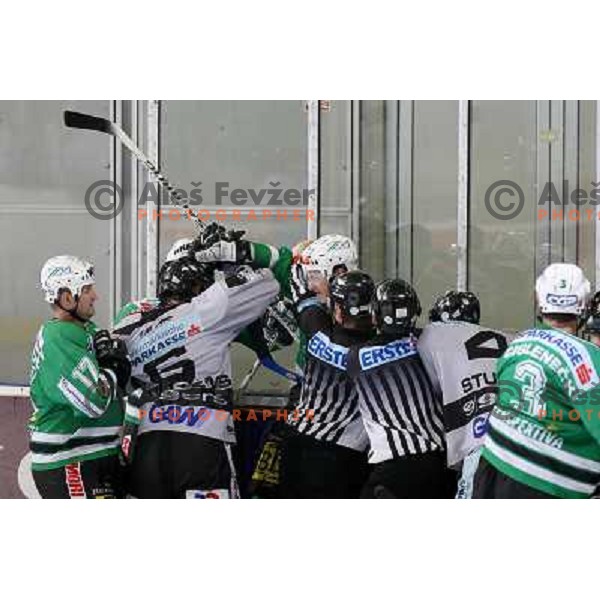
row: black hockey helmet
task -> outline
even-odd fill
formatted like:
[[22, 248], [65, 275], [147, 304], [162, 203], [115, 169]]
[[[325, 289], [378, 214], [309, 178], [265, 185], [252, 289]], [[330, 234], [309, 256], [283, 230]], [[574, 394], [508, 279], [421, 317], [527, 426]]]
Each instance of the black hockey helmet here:
[[371, 302], [375, 287], [373, 279], [365, 272], [355, 270], [345, 272], [334, 276], [330, 279], [329, 288], [330, 303], [333, 312], [334, 305], [339, 305], [345, 317], [363, 317], [371, 313]]
[[430, 322], [441, 322], [458, 321], [479, 324], [480, 318], [480, 304], [478, 299], [472, 292], [458, 291], [450, 290], [436, 300], [431, 309], [429, 315]]
[[185, 256], [176, 260], [166, 262], [161, 268], [158, 277], [157, 294], [162, 303], [173, 298], [174, 299], [185, 302], [189, 301], [196, 295], [214, 283], [214, 266], [200, 263], [191, 257]]
[[379, 283], [375, 290], [375, 296], [373, 300], [373, 310], [377, 327], [382, 332], [397, 335], [407, 335], [415, 329], [416, 321], [421, 314], [421, 304], [414, 289], [407, 281], [400, 279], [386, 279]]
[[588, 303], [587, 312], [587, 318], [585, 324], [585, 331], [589, 333], [593, 333], [597, 334], [600, 333], [600, 291], [597, 291]]

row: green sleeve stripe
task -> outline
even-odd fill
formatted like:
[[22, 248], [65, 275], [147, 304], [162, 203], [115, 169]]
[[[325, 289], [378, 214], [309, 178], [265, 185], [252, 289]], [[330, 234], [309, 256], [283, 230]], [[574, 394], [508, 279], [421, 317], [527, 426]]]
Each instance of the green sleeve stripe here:
[[279, 258], [279, 253], [277, 249], [271, 245], [252, 242], [251, 245], [251, 249], [253, 265], [257, 268], [273, 268]]
[[121, 309], [116, 316], [113, 321], [113, 325], [115, 326], [126, 317], [138, 310], [138, 306], [135, 302], [131, 302], [121, 308]]

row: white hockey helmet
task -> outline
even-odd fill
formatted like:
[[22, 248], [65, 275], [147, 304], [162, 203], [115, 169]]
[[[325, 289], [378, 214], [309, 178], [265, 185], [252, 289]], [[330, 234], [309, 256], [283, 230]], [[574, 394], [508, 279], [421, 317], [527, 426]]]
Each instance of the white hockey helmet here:
[[321, 272], [326, 278], [330, 278], [334, 273], [335, 267], [344, 267], [349, 271], [358, 269], [358, 255], [356, 246], [352, 240], [347, 236], [336, 234], [329, 234], [320, 237], [312, 243], [303, 251], [301, 261], [307, 273], [315, 271]]
[[178, 259], [188, 255], [194, 240], [191, 238], [183, 238], [176, 241], [172, 246], [167, 255], [165, 262], [170, 262]]
[[92, 264], [77, 257], [66, 255], [62, 255], [53, 257], [47, 260], [42, 269], [40, 278], [46, 301], [53, 304], [58, 298], [60, 291], [64, 290], [68, 290], [75, 296], [79, 296], [84, 286], [95, 284], [94, 269]]
[[590, 283], [580, 268], [574, 264], [562, 263], [553, 263], [547, 267], [538, 278], [536, 284], [536, 291], [540, 314], [570, 314], [580, 316], [584, 314], [588, 297], [591, 291]]

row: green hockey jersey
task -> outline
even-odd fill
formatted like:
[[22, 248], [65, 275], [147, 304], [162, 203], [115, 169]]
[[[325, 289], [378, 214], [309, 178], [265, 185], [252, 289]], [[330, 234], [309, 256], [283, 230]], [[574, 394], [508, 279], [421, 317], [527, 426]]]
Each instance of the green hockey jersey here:
[[[293, 260], [293, 254], [290, 248], [283, 246], [277, 249], [270, 245], [253, 242], [252, 246], [253, 266], [264, 268], [270, 268], [281, 287], [281, 292], [284, 297], [291, 299], [291, 268]], [[307, 341], [304, 333], [300, 330], [299, 337], [299, 344], [295, 359], [296, 365], [299, 370], [303, 371], [306, 360], [306, 351]], [[248, 345], [245, 337], [241, 341], [246, 345]]]
[[100, 368], [92, 348], [92, 339], [97, 327], [92, 323], [79, 324], [71, 321], [50, 320], [41, 327], [38, 333], [32, 355], [30, 381], [30, 393], [33, 411], [30, 423], [32, 462], [32, 470], [49, 470], [71, 463], [95, 459], [100, 457], [117, 454], [123, 411], [117, 396], [116, 380], [113, 373]]
[[144, 313], [142, 312], [147, 312], [156, 308], [161, 304], [158, 298], [145, 298], [139, 301], [132, 301], [122, 307], [119, 311], [114, 319], [114, 323], [115, 325], [122, 321], [126, 317], [137, 312]]
[[600, 348], [567, 333], [554, 329], [534, 329], [525, 332], [508, 346], [507, 350], [497, 363], [498, 399], [490, 417], [482, 456], [497, 469], [509, 477], [523, 484], [553, 496], [565, 498], [590, 498], [600, 482]]

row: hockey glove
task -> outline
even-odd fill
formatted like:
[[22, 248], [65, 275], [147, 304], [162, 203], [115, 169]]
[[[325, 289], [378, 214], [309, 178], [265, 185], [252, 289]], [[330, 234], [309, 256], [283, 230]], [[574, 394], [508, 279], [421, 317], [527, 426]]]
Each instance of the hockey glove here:
[[245, 231], [239, 230], [226, 230], [224, 226], [212, 221], [200, 232], [193, 244], [193, 250], [198, 251], [205, 250], [221, 241], [230, 242], [236, 242], [241, 240], [245, 234]]
[[229, 241], [225, 227], [216, 222], [211, 222], [200, 232], [196, 241], [199, 249], [205, 249], [222, 240]]
[[203, 263], [232, 263], [239, 264], [248, 263], [252, 261], [251, 248], [251, 243], [245, 240], [231, 241], [222, 241], [217, 242], [208, 248], [202, 249], [195, 251], [194, 256], [197, 261]]
[[298, 326], [293, 313], [293, 306], [290, 300], [284, 298], [272, 303], [267, 309], [263, 317], [263, 333], [268, 345], [271, 350], [285, 347], [290, 345], [297, 339], [298, 333]]
[[100, 330], [93, 336], [93, 346], [99, 366], [103, 368], [111, 370], [116, 376], [118, 386], [124, 390], [131, 374], [131, 366], [124, 341], [118, 339], [112, 338], [107, 330]]

